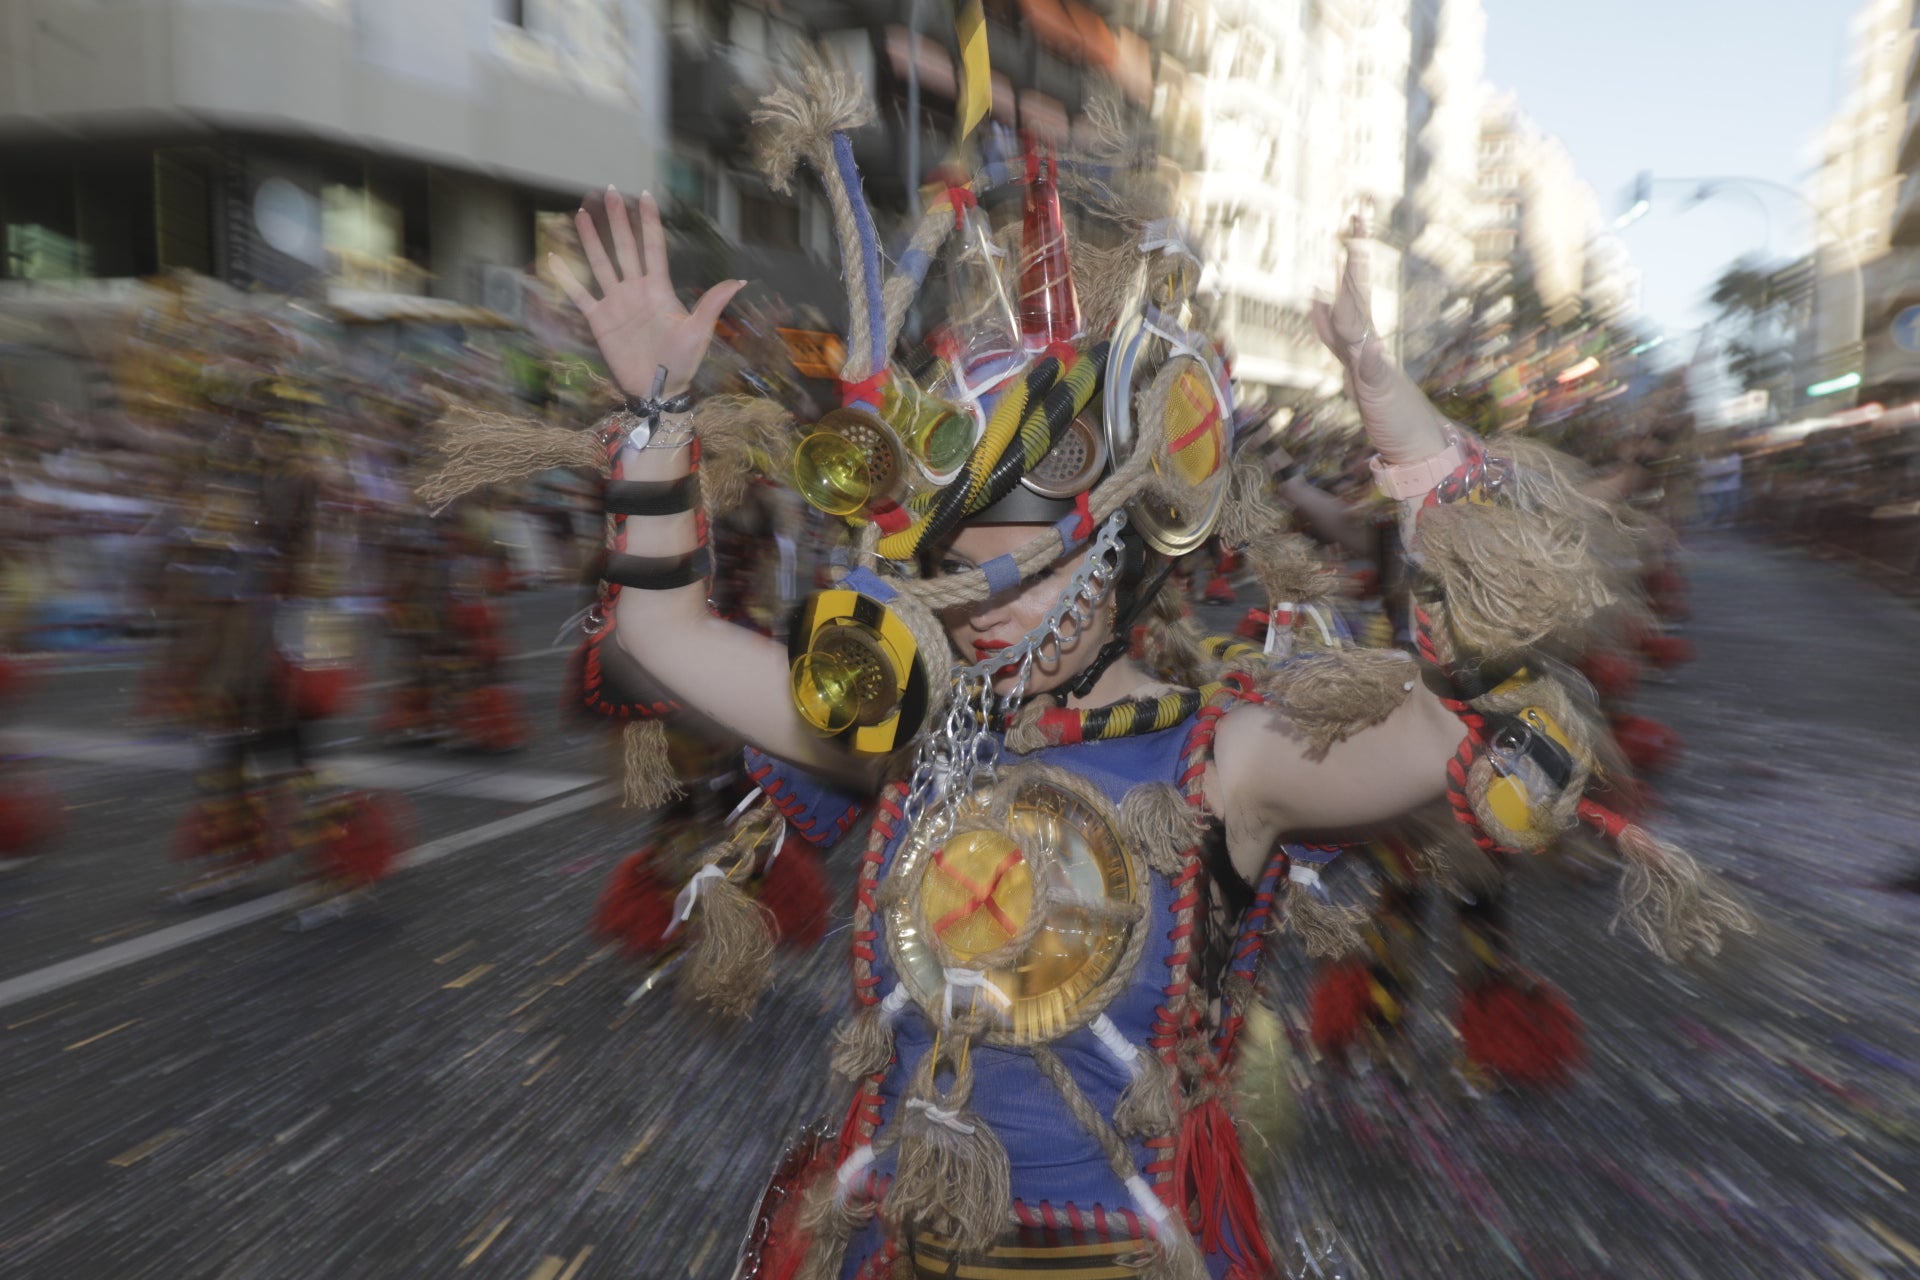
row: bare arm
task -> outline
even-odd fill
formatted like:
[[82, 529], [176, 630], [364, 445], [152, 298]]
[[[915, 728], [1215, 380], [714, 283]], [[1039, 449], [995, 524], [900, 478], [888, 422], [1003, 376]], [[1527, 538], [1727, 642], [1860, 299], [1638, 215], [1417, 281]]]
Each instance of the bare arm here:
[[[683, 704], [698, 711], [757, 748], [809, 770], [838, 780], [870, 784], [877, 779], [876, 767], [833, 747], [804, 723], [794, 706], [784, 645], [715, 616], [707, 608], [707, 585], [699, 583], [663, 592], [622, 588], [615, 609], [617, 643]], [[693, 514], [627, 517], [628, 553], [650, 556], [675, 556], [694, 550], [697, 531]], [[659, 481], [683, 478], [689, 470], [687, 449], [624, 450], [620, 474], [630, 480]]]
[[1302, 832], [1341, 831], [1371, 826], [1399, 816], [1441, 796], [1446, 786], [1446, 767], [1465, 731], [1459, 719], [1418, 682], [1403, 704], [1380, 723], [1333, 745], [1322, 759], [1309, 759], [1307, 742], [1276, 709], [1262, 705], [1241, 706], [1223, 719], [1215, 741], [1215, 766], [1206, 788], [1209, 806], [1226, 821], [1236, 866], [1250, 879], [1257, 878], [1276, 840]]
[[[1321, 538], [1336, 545], [1350, 555], [1370, 556], [1374, 550], [1369, 523], [1356, 507], [1322, 490], [1299, 474], [1277, 482], [1276, 491]], [[1291, 460], [1279, 449], [1268, 457], [1269, 467], [1284, 468]]]
[[[800, 718], [789, 693], [787, 659], [780, 644], [711, 615], [704, 581], [668, 590], [621, 589], [615, 610], [616, 642], [680, 701], [756, 747], [808, 769], [844, 779], [870, 780], [874, 768], [824, 743]], [[552, 263], [562, 286], [586, 318], [607, 365], [628, 397], [651, 396], [657, 371], [666, 369], [665, 396], [685, 391], [704, 358], [719, 314], [745, 282], [729, 281], [709, 289], [690, 312], [680, 305], [672, 288], [658, 208], [648, 194], [640, 197], [641, 232], [637, 240], [623, 199], [610, 187], [605, 201], [612, 255], [585, 208], [576, 215], [577, 229], [600, 296], [596, 298], [556, 257]], [[700, 535], [694, 513], [627, 517], [624, 551], [637, 557], [675, 557], [694, 551]], [[689, 447], [623, 449], [618, 478], [630, 481], [655, 482], [683, 479], [691, 469]], [[657, 435], [662, 441], [684, 432], [684, 421], [668, 418]]]

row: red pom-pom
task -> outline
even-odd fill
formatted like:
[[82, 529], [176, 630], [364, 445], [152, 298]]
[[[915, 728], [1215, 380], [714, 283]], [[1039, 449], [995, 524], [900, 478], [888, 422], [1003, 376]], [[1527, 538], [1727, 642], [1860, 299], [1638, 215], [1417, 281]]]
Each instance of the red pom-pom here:
[[484, 667], [490, 667], [498, 663], [503, 656], [498, 619], [490, 604], [483, 600], [469, 600], [454, 603], [449, 607], [448, 618], [451, 628], [461, 636], [467, 657]]
[[375, 884], [391, 873], [407, 843], [402, 834], [408, 824], [398, 798], [369, 792], [354, 792], [333, 802], [338, 807], [326, 835], [316, 850], [317, 868], [323, 877], [357, 888]]
[[627, 955], [640, 957], [656, 954], [669, 948], [673, 941], [663, 936], [672, 918], [678, 887], [661, 878], [652, 865], [655, 850], [650, 846], [631, 855], [617, 867], [603, 890], [593, 917], [591, 928], [593, 935], [620, 943]]
[[1534, 982], [1525, 988], [1504, 977], [1492, 977], [1478, 984], [1463, 997], [1459, 1026], [1466, 1053], [1472, 1062], [1515, 1083], [1546, 1086], [1564, 1081], [1585, 1062], [1584, 1027], [1563, 996], [1547, 983]]
[[801, 948], [813, 946], [824, 937], [831, 908], [830, 896], [818, 853], [806, 840], [789, 830], [776, 857], [760, 879], [760, 899], [774, 916], [777, 939], [789, 945]]
[[1611, 725], [1614, 736], [1624, 755], [1635, 770], [1644, 773], [1656, 772], [1668, 766], [1681, 750], [1682, 740], [1675, 731], [1658, 721], [1644, 716], [1628, 714], [1618, 714], [1611, 717]]
[[33, 782], [20, 781], [8, 784], [0, 793], [0, 857], [25, 856], [54, 836], [62, 824], [62, 810], [53, 791]]
[[382, 736], [412, 733], [428, 730], [435, 726], [435, 718], [431, 690], [420, 686], [403, 686], [393, 691], [385, 708], [374, 723], [373, 732]]
[[1222, 575], [1233, 573], [1241, 567], [1243, 556], [1240, 551], [1233, 549], [1222, 550], [1217, 563], [1217, 574]]
[[1637, 689], [1638, 669], [1634, 659], [1615, 649], [1589, 651], [1578, 666], [1602, 698], [1621, 701], [1631, 698]]
[[1377, 1008], [1373, 994], [1373, 980], [1367, 963], [1363, 959], [1351, 958], [1327, 965], [1318, 976], [1311, 996], [1311, 1033], [1314, 1044], [1326, 1055], [1342, 1054], [1357, 1042], [1373, 1021]]
[[350, 707], [357, 680], [355, 674], [349, 667], [333, 665], [304, 668], [295, 665], [283, 658], [275, 657], [274, 676], [280, 695], [301, 721], [326, 720]]
[[1640, 645], [1641, 651], [1650, 663], [1663, 670], [1670, 670], [1694, 660], [1695, 650], [1691, 641], [1681, 636], [1653, 633], [1643, 636]]
[[1208, 603], [1230, 604], [1235, 600], [1235, 594], [1233, 588], [1223, 573], [1216, 572], [1203, 589], [1203, 597]]
[[503, 684], [489, 684], [470, 690], [460, 698], [455, 717], [455, 728], [461, 735], [483, 750], [495, 752], [512, 751], [524, 745], [528, 736], [528, 729], [515, 690]]
[[1269, 619], [1267, 611], [1255, 607], [1249, 609], [1235, 629], [1234, 635], [1239, 638], [1258, 641], [1264, 640]]

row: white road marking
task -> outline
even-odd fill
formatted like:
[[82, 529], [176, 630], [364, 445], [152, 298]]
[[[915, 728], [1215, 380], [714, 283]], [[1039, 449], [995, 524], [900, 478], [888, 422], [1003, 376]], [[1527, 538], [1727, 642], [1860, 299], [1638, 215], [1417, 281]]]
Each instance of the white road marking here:
[[[421, 760], [390, 754], [348, 752], [323, 756], [316, 766], [322, 783], [330, 785], [377, 785], [387, 789], [494, 800], [506, 803], [535, 803], [573, 792], [598, 780], [593, 775]], [[0, 741], [24, 747], [22, 754], [166, 772], [193, 772], [206, 766], [206, 756], [192, 737], [141, 740], [127, 735], [26, 724], [0, 734]]]
[[[296, 886], [120, 942], [0, 982], [0, 1008], [31, 999], [298, 908], [312, 898], [310, 886]], [[591, 807], [615, 794], [615, 786], [603, 784], [567, 795], [525, 811], [427, 842], [402, 855], [400, 869], [426, 865], [472, 848], [524, 831], [545, 821]]]

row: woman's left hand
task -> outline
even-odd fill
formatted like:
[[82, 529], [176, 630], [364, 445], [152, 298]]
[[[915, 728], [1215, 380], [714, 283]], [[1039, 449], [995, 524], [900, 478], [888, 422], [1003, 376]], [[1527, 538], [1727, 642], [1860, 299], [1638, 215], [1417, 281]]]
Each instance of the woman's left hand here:
[[1370, 257], [1366, 244], [1367, 234], [1362, 218], [1355, 216], [1345, 239], [1345, 257], [1339, 276], [1339, 289], [1332, 304], [1315, 301], [1311, 318], [1319, 338], [1342, 365], [1371, 443], [1392, 464], [1406, 464], [1424, 459], [1446, 448], [1445, 419], [1392, 358], [1382, 337], [1375, 331], [1371, 308]]

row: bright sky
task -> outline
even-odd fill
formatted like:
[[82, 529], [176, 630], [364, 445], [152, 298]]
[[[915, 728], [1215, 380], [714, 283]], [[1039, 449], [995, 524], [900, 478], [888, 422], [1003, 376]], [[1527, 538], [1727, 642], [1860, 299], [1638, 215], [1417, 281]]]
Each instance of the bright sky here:
[[[1498, 88], [1517, 90], [1521, 105], [1541, 127], [1567, 144], [1581, 177], [1594, 187], [1606, 217], [1616, 216], [1638, 170], [1677, 179], [1751, 174], [1803, 190], [1814, 165], [1816, 135], [1843, 98], [1847, 26], [1862, 0], [1610, 0], [1598, 4], [1532, 0], [1484, 0], [1488, 16], [1486, 77]], [[1655, 184], [1653, 211], [1622, 234], [1644, 276], [1643, 313], [1677, 339], [1712, 316], [1701, 300], [1725, 264], [1747, 251], [1786, 257], [1811, 246], [1811, 215], [1784, 192], [1724, 192], [1683, 213], [1690, 187]]]

